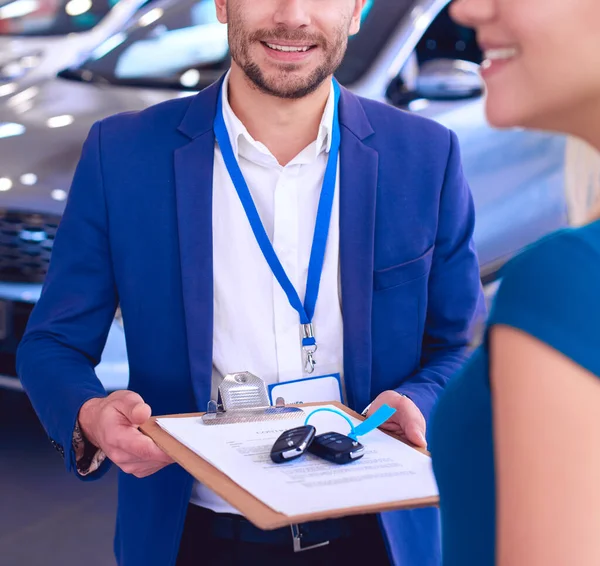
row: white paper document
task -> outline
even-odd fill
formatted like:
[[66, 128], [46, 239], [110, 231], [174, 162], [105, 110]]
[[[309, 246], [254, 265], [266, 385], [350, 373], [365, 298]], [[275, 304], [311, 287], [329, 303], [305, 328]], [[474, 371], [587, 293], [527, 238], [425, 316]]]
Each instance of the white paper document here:
[[[286, 430], [303, 425], [305, 418], [317, 407], [304, 407], [300, 419], [236, 424], [205, 425], [199, 417], [156, 419], [159, 426], [180, 442], [224, 473], [240, 486], [273, 509], [287, 515], [295, 515], [412, 499], [437, 496], [438, 492], [429, 457], [390, 437], [378, 429], [358, 438], [366, 449], [364, 457], [347, 465], [334, 464], [308, 453], [291, 462], [276, 464], [270, 460], [270, 450], [278, 436]], [[319, 434], [333, 431], [348, 435], [349, 427], [343, 417], [327, 412], [319, 412], [309, 419]], [[349, 417], [356, 426], [361, 421]]]

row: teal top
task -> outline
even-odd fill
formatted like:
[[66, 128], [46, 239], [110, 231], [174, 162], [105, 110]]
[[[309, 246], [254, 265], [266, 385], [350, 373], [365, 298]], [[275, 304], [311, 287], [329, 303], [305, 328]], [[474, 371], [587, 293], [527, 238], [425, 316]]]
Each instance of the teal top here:
[[[489, 379], [489, 351], [487, 338], [458, 375], [451, 379], [431, 417], [429, 435], [429, 447], [439, 488], [442, 525], [443, 566], [492, 566], [495, 562], [495, 492], [492, 407]], [[600, 377], [600, 220], [582, 228], [561, 230], [543, 239], [520, 254], [504, 268], [501, 285], [491, 310], [488, 325], [503, 324], [520, 329], [542, 341], [596, 375]]]

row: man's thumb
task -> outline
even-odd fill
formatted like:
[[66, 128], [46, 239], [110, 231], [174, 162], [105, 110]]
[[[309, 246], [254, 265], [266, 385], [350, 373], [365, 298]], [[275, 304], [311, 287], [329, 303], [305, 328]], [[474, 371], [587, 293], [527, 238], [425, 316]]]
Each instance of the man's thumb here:
[[414, 445], [421, 448], [427, 448], [427, 443], [424, 431], [419, 425], [414, 423], [411, 423], [406, 426], [405, 433], [406, 439]]
[[144, 402], [143, 402], [136, 405], [132, 408], [131, 413], [130, 420], [133, 425], [140, 425], [147, 421], [150, 417], [152, 413], [150, 406]]
[[132, 425], [141, 425], [149, 419], [151, 415], [151, 409], [149, 405], [145, 403], [141, 396], [132, 392], [128, 396], [121, 399], [117, 409]]

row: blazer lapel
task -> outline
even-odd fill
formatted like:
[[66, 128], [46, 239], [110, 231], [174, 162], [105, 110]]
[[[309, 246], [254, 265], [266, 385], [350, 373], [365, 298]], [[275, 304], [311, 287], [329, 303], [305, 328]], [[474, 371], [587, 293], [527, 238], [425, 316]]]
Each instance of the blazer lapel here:
[[340, 103], [340, 119], [342, 130], [340, 156], [340, 256], [344, 341], [344, 374], [349, 405], [360, 412], [371, 401], [372, 339], [371, 333], [373, 285], [375, 210], [378, 167], [378, 153], [363, 142], [373, 131], [360, 101], [343, 88]]
[[180, 131], [190, 138], [190, 142], [176, 150], [174, 159], [180, 256], [183, 298], [188, 346], [191, 379], [198, 410], [205, 410], [211, 391], [213, 336], [213, 261], [212, 216], [213, 169], [215, 140], [213, 126], [217, 98], [221, 80], [197, 95], [191, 103], [179, 127]]

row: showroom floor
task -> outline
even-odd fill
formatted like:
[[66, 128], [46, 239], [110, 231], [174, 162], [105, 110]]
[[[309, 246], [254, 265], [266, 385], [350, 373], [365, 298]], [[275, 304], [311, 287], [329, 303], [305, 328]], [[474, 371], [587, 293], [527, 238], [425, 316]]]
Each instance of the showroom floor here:
[[116, 489], [116, 474], [112, 471], [99, 482], [80, 482], [65, 471], [61, 458], [51, 446], [24, 394], [0, 390], [0, 563], [4, 566], [77, 566], [81, 564], [88, 566], [114, 566], [115, 562], [112, 553]]

